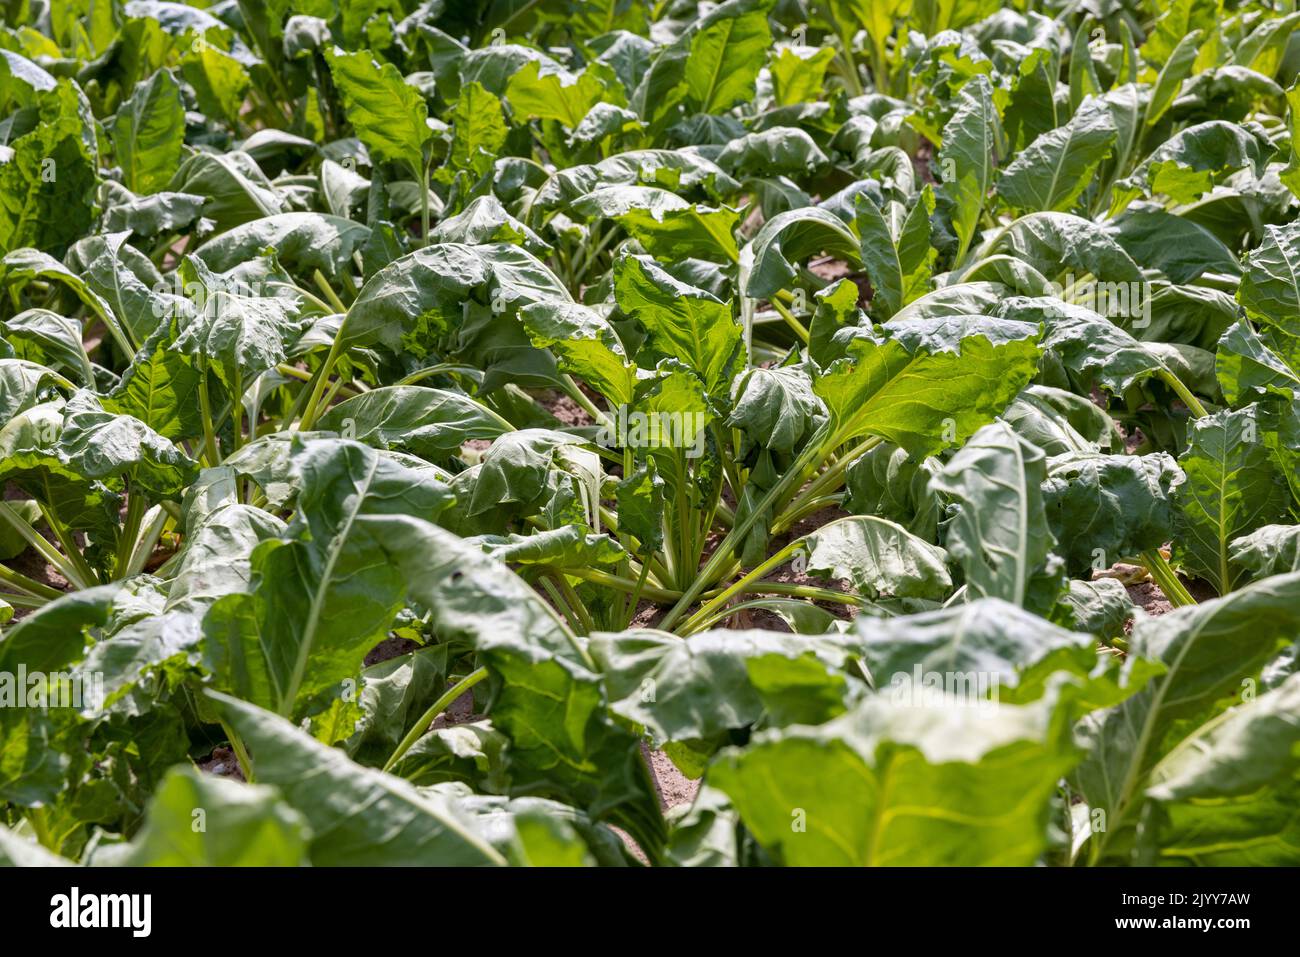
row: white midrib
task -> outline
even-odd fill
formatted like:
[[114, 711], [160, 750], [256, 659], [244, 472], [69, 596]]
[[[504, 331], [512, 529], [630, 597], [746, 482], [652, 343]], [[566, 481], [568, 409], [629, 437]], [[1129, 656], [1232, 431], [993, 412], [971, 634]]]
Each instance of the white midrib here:
[[[1203, 622], [1197, 625], [1172, 663], [1154, 695], [1148, 710], [1115, 804], [1114, 811], [1117, 819], [1122, 820], [1125, 815], [1131, 794], [1136, 784], [1153, 729], [1164, 698], [1181, 666], [1183, 660], [1197, 642], [1207, 622]], [[1117, 832], [1118, 828], [1113, 828], [1107, 835]]]
[[1016, 460], [1017, 470], [1020, 480], [1016, 486], [1016, 492], [1019, 499], [1018, 521], [1018, 540], [1017, 563], [1020, 567], [1015, 582], [1015, 604], [1020, 607], [1024, 606], [1029, 571], [1028, 564], [1028, 511], [1029, 507], [1025, 465], [1019, 438], [1009, 427], [1004, 425], [1010, 439]]
[[376, 471], [379, 460], [376, 455], [371, 461], [365, 480], [360, 485], [356, 494], [356, 506], [350, 510], [344, 523], [334, 538], [328, 551], [328, 556], [317, 587], [313, 593], [308, 617], [299, 646], [293, 672], [280, 704], [279, 712], [287, 717], [301, 683], [329, 586], [343, 543], [349, 534]]

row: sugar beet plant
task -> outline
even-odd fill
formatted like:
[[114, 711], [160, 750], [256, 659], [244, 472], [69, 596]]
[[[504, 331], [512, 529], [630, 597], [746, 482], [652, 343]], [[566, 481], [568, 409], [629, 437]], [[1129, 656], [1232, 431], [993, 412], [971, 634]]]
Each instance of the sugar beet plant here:
[[[830, 0], [427, 2], [1, 0], [0, 86], [0, 860], [16, 864], [1025, 865], [1300, 864], [1300, 283], [1299, 16], [1291, 3]], [[645, 749], [661, 750], [700, 789], [692, 802], [662, 811]]]

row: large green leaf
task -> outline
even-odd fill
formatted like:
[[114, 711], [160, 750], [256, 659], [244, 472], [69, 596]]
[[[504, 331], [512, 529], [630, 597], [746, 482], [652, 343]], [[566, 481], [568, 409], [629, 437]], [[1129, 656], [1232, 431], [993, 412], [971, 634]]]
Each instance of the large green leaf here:
[[997, 700], [1031, 701], [1043, 696], [1048, 680], [1055, 672], [1068, 672], [1081, 682], [1080, 698], [1085, 704], [1112, 704], [1126, 696], [1114, 688], [1114, 682], [1096, 651], [1093, 636], [1053, 625], [1034, 614], [996, 598], [983, 598], [934, 611], [882, 619], [859, 617], [854, 626], [864, 664], [879, 694], [901, 700], [925, 695], [937, 677], [941, 688], [976, 706]]
[[190, 769], [177, 768], [164, 779], [150, 803], [143, 827], [130, 844], [110, 850], [113, 864], [128, 866], [264, 866], [297, 867], [307, 862], [308, 830], [304, 817], [288, 806], [273, 787], [247, 784]]
[[979, 75], [967, 82], [958, 93], [957, 108], [943, 129], [939, 160], [943, 176], [943, 192], [952, 205], [952, 222], [958, 241], [957, 259], [963, 258], [974, 237], [987, 192], [993, 184], [995, 167], [1003, 150], [1001, 122], [994, 100], [992, 87], [987, 77]]
[[1162, 759], [1150, 774], [1147, 796], [1153, 800], [1141, 862], [1181, 866], [1258, 866], [1294, 864], [1300, 839], [1293, 810], [1298, 795], [1297, 772], [1300, 768], [1300, 675], [1293, 675], [1277, 688], [1226, 712], [1203, 726]]
[[453, 800], [420, 791], [402, 779], [352, 763], [342, 751], [319, 743], [281, 717], [236, 698], [209, 692], [211, 699], [251, 752], [259, 783], [277, 786], [288, 804], [304, 818], [311, 832], [308, 854], [317, 866], [418, 865], [477, 866], [505, 864], [503, 856], [480, 834], [470, 818]]
[[185, 131], [185, 119], [180, 87], [169, 71], [160, 70], [137, 86], [130, 97], [121, 104], [114, 118], [111, 129], [115, 154], [123, 173], [124, 186], [137, 193], [148, 194], [157, 192], [169, 182], [180, 163]]
[[698, 374], [711, 393], [724, 393], [741, 347], [741, 328], [733, 317], [730, 304], [721, 302], [706, 292], [681, 282], [646, 257], [628, 256], [617, 261], [614, 278], [616, 299], [621, 310], [637, 319], [647, 331], [650, 343], [659, 353], [678, 359]]
[[798, 274], [796, 263], [820, 251], [836, 254], [851, 262], [861, 262], [861, 247], [859, 237], [834, 214], [816, 206], [782, 212], [766, 222], [751, 242], [754, 260], [744, 292], [751, 298], [767, 298], [787, 287]]
[[523, 117], [556, 120], [569, 129], [575, 129], [595, 105], [602, 102], [620, 103], [622, 97], [616, 93], [618, 87], [608, 87], [601, 74], [609, 71], [603, 65], [591, 66], [577, 74], [570, 73], [552, 62], [533, 60], [509, 78], [504, 95], [516, 114]]
[[632, 401], [637, 379], [636, 367], [629, 359], [626, 350], [611, 324], [595, 310], [585, 306], [569, 303], [538, 302], [525, 307], [520, 314], [532, 343], [540, 348], [550, 348], [564, 371], [579, 376], [608, 399], [612, 405], [629, 405]]
[[1104, 101], [1090, 97], [1084, 99], [1075, 115], [1063, 126], [1039, 136], [1003, 170], [997, 184], [998, 195], [1013, 208], [1025, 211], [1067, 210], [1085, 188], [1101, 163], [1109, 154], [1117, 138], [1117, 130]]
[[1061, 212], [1039, 212], [1022, 216], [1001, 232], [989, 248], [990, 253], [1006, 252], [1031, 266], [1048, 279], [1064, 275], [1081, 281], [1089, 273], [1098, 280], [1110, 283], [1140, 283], [1145, 280], [1142, 272], [1120, 245], [1105, 228], [1087, 219]]
[[1188, 478], [1179, 491], [1174, 555], [1188, 571], [1205, 578], [1223, 595], [1234, 589], [1244, 573], [1230, 558], [1230, 542], [1262, 526], [1278, 521], [1284, 514], [1290, 499], [1285, 480], [1275, 465], [1265, 441], [1265, 423], [1259, 420], [1259, 407], [1254, 405], [1235, 411], [1225, 410], [1195, 421], [1188, 436], [1188, 449], [1178, 461]]
[[1054, 594], [1035, 594], [1035, 578], [1046, 577], [1049, 554], [1056, 543], [1048, 524], [1041, 486], [1046, 477], [1046, 455], [1016, 434], [1007, 423], [999, 422], [981, 428], [931, 481], [931, 487], [953, 500], [959, 509], [947, 527], [946, 548], [962, 564], [969, 593], [976, 597], [996, 597], [1041, 612], [1050, 607]]
[[1293, 336], [1300, 332], [1295, 316], [1300, 315], [1300, 224], [1291, 223], [1283, 226], [1265, 225], [1263, 241], [1246, 256], [1244, 274], [1237, 292], [1237, 299], [1251, 316], [1262, 323], [1278, 326]]
[[214, 273], [226, 272], [270, 249], [274, 251], [279, 262], [287, 268], [308, 271], [318, 269], [328, 278], [351, 273], [354, 255], [363, 249], [371, 235], [371, 230], [362, 224], [338, 217], [316, 213], [291, 212], [267, 217], [240, 225], [205, 243], [193, 252]]
[[555, 794], [625, 828], [649, 855], [656, 857], [665, 837], [663, 821], [640, 752], [637, 737], [611, 719], [602, 680], [586, 650], [584, 640], [575, 637], [546, 603], [503, 565], [452, 534], [418, 520], [393, 516], [375, 522], [409, 584], [410, 595], [433, 610], [435, 626], [441, 636], [467, 638], [500, 684], [492, 706], [493, 724], [510, 738], [512, 788], [527, 794]]
[[427, 336], [443, 334], [461, 323], [469, 298], [488, 306], [490, 316], [499, 323], [502, 314], [536, 301], [570, 303], [573, 297], [547, 267], [528, 252], [508, 244], [470, 246], [454, 243], [431, 245], [399, 258], [375, 273], [357, 295], [336, 337], [339, 347], [381, 344], [397, 353], [416, 345], [426, 348]]
[[779, 707], [802, 708], [804, 720], [821, 721], [844, 712], [846, 699], [851, 701], [849, 671], [856, 643], [844, 637], [787, 635], [761, 630], [738, 631], [722, 630], [695, 633], [686, 641], [659, 632], [635, 630], [616, 634], [600, 633], [592, 637], [591, 652], [605, 678], [612, 711], [650, 732], [656, 745], [672, 742], [689, 744], [691, 753], [705, 757], [723, 743], [725, 732], [744, 728], [764, 718], [786, 717]]
[[953, 584], [946, 568], [946, 552], [922, 540], [891, 521], [874, 516], [856, 516], [827, 523], [802, 539], [807, 555], [806, 566], [809, 574], [834, 578], [848, 583], [867, 598], [882, 596], [938, 599], [946, 596]]
[[271, 296], [247, 295], [236, 284], [232, 285], [214, 274], [197, 258], [188, 256], [180, 272], [198, 292], [195, 314], [184, 323], [171, 348], [191, 356], [202, 371], [211, 368], [226, 386], [241, 399], [243, 392], [257, 377], [285, 360], [288, 346], [300, 333], [303, 323], [298, 317], [297, 300]]
[[879, 435], [922, 457], [961, 442], [1000, 413], [1032, 375], [1038, 354], [1037, 327], [1023, 323], [973, 315], [892, 323], [885, 327], [889, 337], [880, 339], [864, 331], [848, 343], [847, 355], [834, 361], [814, 379], [814, 389], [846, 438], [864, 434]]
[[433, 135], [427, 124], [428, 113], [424, 99], [415, 88], [407, 84], [392, 63], [377, 63], [367, 51], [347, 53], [333, 47], [325, 52], [331, 74], [343, 98], [349, 121], [377, 160], [401, 164], [421, 178], [424, 167], [423, 150]]
[[335, 432], [377, 448], [408, 452], [431, 461], [441, 461], [458, 451], [466, 441], [495, 438], [508, 430], [504, 422], [470, 397], [450, 391], [413, 385], [397, 385], [370, 390], [334, 406], [317, 421], [317, 429]]
[[6, 252], [31, 245], [58, 255], [90, 229], [98, 177], [93, 125], [83, 93], [71, 80], [62, 79], [54, 89], [39, 96], [38, 120], [30, 130], [10, 141], [0, 153], [0, 251]]
[[1138, 823], [1146, 789], [1154, 783], [1149, 777], [1164, 756], [1175, 752], [1229, 695], [1242, 691], [1247, 680], [1256, 677], [1266, 661], [1300, 633], [1300, 575], [1289, 574], [1249, 585], [1226, 597], [1137, 621], [1129, 642], [1129, 659], [1124, 669], [1131, 675], [1147, 660], [1162, 663], [1167, 670], [1122, 704], [1086, 718], [1080, 727], [1079, 741], [1090, 753], [1077, 771], [1078, 784], [1089, 805], [1105, 813], [1106, 829], [1093, 837], [1093, 858], [1104, 861], [1131, 855], [1134, 826]]
[[771, 34], [767, 17], [772, 0], [727, 0], [690, 25], [675, 42], [662, 50], [642, 77], [631, 101], [634, 108], [646, 119], [656, 120], [684, 102], [694, 112], [707, 113], [721, 112], [752, 97], [756, 79], [771, 43]]
[[390, 547], [376, 521], [385, 514], [407, 514], [433, 519], [453, 498], [444, 483], [430, 471], [407, 468], [354, 441], [317, 439], [295, 441], [290, 462], [299, 491], [295, 517], [282, 536], [265, 540], [254, 549], [251, 559], [252, 582], [248, 590], [232, 593], [213, 604], [205, 620], [207, 662], [219, 687], [287, 716], [294, 714], [306, 699], [358, 673], [365, 653], [379, 641], [403, 603], [406, 587], [401, 571], [388, 558]]
[[1156, 453], [1140, 456], [1079, 452], [1049, 458], [1043, 493], [1049, 523], [1071, 575], [1109, 568], [1113, 563], [1137, 556], [1141, 551], [1160, 548], [1172, 537], [1175, 512], [1175, 495], [1185, 478], [1168, 453]]
[[669, 190], [646, 186], [613, 186], [599, 188], [575, 200], [571, 208], [587, 218], [605, 217], [617, 221], [653, 256], [668, 263], [694, 257], [720, 261], [735, 261], [738, 257], [734, 232], [739, 218], [737, 212], [726, 207], [716, 208], [688, 202]]
[[960, 706], [895, 704], [877, 697], [822, 727], [801, 726], [759, 733], [747, 747], [725, 750], [709, 769], [707, 781], [729, 795], [747, 829], [780, 863], [797, 866], [1031, 865], [1046, 847], [1048, 815], [1059, 777], [1076, 761], [1062, 713], [1048, 700], [1025, 706], [992, 706], [978, 717]]

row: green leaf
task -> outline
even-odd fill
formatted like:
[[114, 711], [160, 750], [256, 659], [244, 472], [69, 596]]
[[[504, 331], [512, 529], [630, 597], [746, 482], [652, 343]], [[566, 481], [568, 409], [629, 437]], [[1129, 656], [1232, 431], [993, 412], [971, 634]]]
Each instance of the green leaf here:
[[495, 157], [505, 144], [508, 132], [505, 123], [500, 99], [475, 81], [463, 85], [450, 116], [454, 129], [449, 161], [452, 167], [471, 171], [477, 176], [488, 172]]
[[1161, 144], [1141, 163], [1130, 177], [1117, 182], [1116, 204], [1123, 205], [1125, 195], [1151, 195], [1164, 194], [1177, 203], [1192, 203], [1227, 174], [1246, 167], [1260, 177], [1274, 149], [1264, 132], [1257, 125], [1244, 126], [1222, 120], [1212, 120], [1186, 128]]
[[1269, 576], [1300, 571], [1300, 525], [1265, 525], [1231, 543], [1229, 558], [1234, 563], [1251, 571], [1256, 578], [1265, 578]]
[[176, 768], [163, 780], [151, 800], [143, 827], [129, 845], [109, 849], [114, 864], [125, 866], [266, 866], [297, 867], [307, 862], [308, 831], [304, 817], [286, 805], [274, 787], [250, 785], [187, 768]]
[[94, 373], [82, 342], [81, 323], [45, 309], [28, 309], [7, 320], [0, 321], [0, 335], [18, 350], [18, 357], [46, 364], [56, 369], [63, 368], [67, 375], [80, 380], [82, 385], [89, 387], [94, 386]]
[[185, 323], [170, 348], [192, 357], [201, 369], [212, 368], [224, 384], [233, 391], [240, 385], [239, 396], [262, 373], [285, 361], [288, 344], [296, 338], [302, 327], [295, 300], [244, 294], [237, 284], [231, 284], [214, 274], [195, 257], [187, 257], [181, 268], [182, 275], [199, 290], [200, 300], [196, 314]]
[[1067, 211], [1087, 186], [1101, 163], [1110, 153], [1118, 134], [1106, 103], [1094, 97], [1084, 98], [1076, 113], [1067, 124], [1038, 137], [1003, 170], [997, 184], [998, 195], [1014, 209], [1029, 211]]
[[1162, 210], [1144, 208], [1128, 210], [1113, 226], [1112, 233], [1124, 250], [1142, 267], [1161, 270], [1174, 284], [1192, 282], [1208, 271], [1237, 277], [1243, 271], [1236, 255], [1207, 228], [1186, 218]]
[[231, 151], [223, 154], [196, 151], [184, 160], [167, 186], [167, 190], [206, 197], [202, 215], [214, 222], [219, 229], [227, 229], [239, 224], [288, 211], [288, 201], [284, 194], [272, 184], [249, 154], [241, 151]]
[[98, 178], [93, 121], [83, 93], [71, 80], [61, 79], [55, 89], [40, 96], [37, 121], [31, 130], [9, 141], [0, 153], [0, 251], [6, 252], [30, 245], [57, 255], [90, 230]]
[[1237, 292], [1237, 299], [1251, 317], [1264, 324], [1275, 325], [1291, 336], [1300, 335], [1300, 324], [1295, 317], [1300, 314], [1300, 222], [1281, 226], [1265, 225], [1262, 242], [1246, 256], [1244, 274]]
[[990, 247], [988, 253], [1005, 252], [1026, 262], [1048, 279], [1066, 274], [1067, 270], [1079, 278], [1089, 274], [1101, 281], [1113, 283], [1140, 283], [1145, 281], [1141, 271], [1121, 246], [1104, 227], [1080, 217], [1060, 212], [1040, 212], [1022, 216], [1011, 224]]
[[489, 306], [488, 317], [497, 327], [503, 323], [502, 315], [537, 301], [572, 303], [572, 297], [557, 277], [544, 264], [523, 249], [507, 244], [476, 246], [446, 243], [428, 246], [393, 261], [372, 276], [358, 294], [335, 338], [339, 348], [381, 344], [396, 354], [417, 347], [428, 350], [428, 337], [441, 335], [461, 325], [470, 299]]
[[1047, 677], [1062, 670], [1085, 680], [1100, 668], [1093, 637], [1048, 623], [1034, 614], [997, 598], [983, 598], [937, 610], [892, 618], [859, 617], [853, 631], [859, 639], [863, 662], [872, 676], [873, 685], [881, 696], [895, 695], [900, 700], [929, 691], [929, 676], [942, 676], [940, 686], [981, 707], [1010, 697], [1021, 701], [1041, 697]]
[[475, 245], [501, 242], [519, 245], [535, 255], [543, 255], [550, 251], [550, 246], [528, 227], [510, 215], [494, 196], [480, 196], [471, 201], [461, 213], [441, 220], [431, 233], [431, 240], [435, 242], [451, 242]]
[[371, 230], [365, 225], [335, 216], [316, 213], [292, 212], [262, 218], [237, 226], [199, 246], [192, 254], [214, 273], [228, 272], [269, 249], [274, 251], [277, 260], [284, 268], [306, 272], [318, 269], [329, 279], [349, 274], [354, 267], [354, 255], [363, 249], [371, 236]]
[[94, 299], [82, 295], [83, 302], [108, 305], [106, 322], [120, 323], [134, 342], [143, 342], [166, 316], [184, 316], [192, 312], [192, 304], [181, 296], [182, 288], [168, 292], [161, 276], [148, 258], [128, 243], [129, 233], [87, 236], [73, 245], [67, 255], [67, 270], [77, 275], [76, 283], [65, 279], [74, 289], [83, 284]]
[[1147, 660], [1162, 663], [1167, 671], [1120, 705], [1083, 719], [1078, 740], [1091, 752], [1077, 771], [1078, 784], [1089, 805], [1106, 813], [1106, 830], [1093, 838], [1095, 859], [1104, 861], [1127, 856], [1151, 773], [1165, 755], [1175, 752], [1214, 711], [1216, 703], [1241, 689], [1243, 680], [1256, 676], [1265, 663], [1300, 632], [1300, 575], [1278, 576], [1247, 586], [1226, 597], [1178, 609], [1161, 616], [1141, 619], [1134, 625], [1125, 672], [1131, 675]]
[[1034, 593], [1035, 578], [1047, 577], [1048, 555], [1056, 543], [1048, 525], [1041, 487], [1046, 477], [1046, 457], [1043, 452], [1023, 440], [1004, 421], [982, 427], [931, 480], [930, 487], [954, 500], [959, 509], [947, 527], [945, 546], [963, 567], [969, 595], [994, 597], [1041, 612], [1049, 608], [1055, 595]]
[[195, 358], [172, 349], [171, 345], [179, 331], [177, 318], [172, 317], [159, 325], [145, 342], [117, 384], [102, 401], [108, 411], [135, 417], [163, 436], [174, 441], [202, 436], [202, 418], [197, 392], [201, 375]]
[[829, 160], [809, 135], [801, 129], [779, 126], [741, 136], [728, 143], [715, 159], [721, 167], [738, 178], [748, 179], [756, 177], [789, 176], [807, 177], [821, 171], [829, 165]]
[[1078, 452], [1055, 456], [1048, 460], [1047, 476], [1041, 490], [1050, 526], [1071, 575], [1104, 570], [1116, 562], [1165, 545], [1172, 536], [1175, 517], [1175, 495], [1185, 478], [1169, 454], [1161, 452], [1138, 456]]
[[1075, 628], [1107, 639], [1123, 635], [1126, 623], [1136, 616], [1136, 608], [1122, 583], [1112, 578], [1102, 578], [1090, 581], [1071, 579], [1066, 593], [1061, 597], [1061, 601], [1069, 610]]
[[777, 104], [784, 105], [817, 101], [821, 94], [825, 73], [835, 54], [834, 47], [788, 46], [780, 49], [779, 53], [769, 62]]
[[235, 57], [209, 43], [202, 43], [190, 49], [181, 59], [180, 66], [181, 72], [194, 91], [200, 107], [205, 113], [222, 117], [233, 123], [237, 121], [250, 84], [250, 76], [245, 66]]
[[1144, 126], [1152, 126], [1161, 118], [1173, 103], [1186, 79], [1191, 72], [1200, 49], [1203, 35], [1200, 30], [1193, 30], [1178, 39], [1166, 62], [1161, 66], [1144, 115]]
[[772, 0], [727, 0], [690, 25], [675, 42], [661, 51], [642, 78], [632, 98], [632, 104], [639, 114], [650, 120], [658, 119], [684, 101], [696, 113], [719, 113], [752, 98], [755, 82], [772, 41], [767, 15]]
[[325, 53], [332, 77], [341, 94], [349, 121], [375, 158], [381, 161], [401, 164], [421, 179], [424, 168], [423, 150], [433, 135], [427, 124], [428, 113], [424, 99], [415, 88], [407, 84], [391, 63], [377, 63], [367, 51], [347, 53], [334, 46]]
[[384, 536], [409, 583], [411, 595], [432, 609], [436, 628], [440, 636], [469, 638], [485, 665], [501, 682], [493, 708], [493, 724], [511, 739], [510, 761], [513, 790], [525, 794], [554, 794], [585, 808], [596, 819], [607, 819], [625, 828], [653, 859], [666, 838], [662, 818], [640, 752], [638, 738], [610, 719], [602, 681], [581, 643], [538, 596], [504, 566], [450, 533], [424, 523], [390, 516]]
[[1284, 479], [1273, 462], [1263, 436], [1264, 424], [1258, 420], [1258, 406], [1252, 405], [1236, 411], [1224, 410], [1193, 422], [1188, 438], [1188, 449], [1178, 461], [1188, 477], [1178, 494], [1178, 516], [1174, 556], [1188, 571], [1208, 580], [1221, 595], [1234, 590], [1244, 571], [1230, 560], [1230, 542], [1264, 525], [1278, 521], [1285, 514], [1290, 498]]
[[375, 524], [382, 515], [406, 513], [432, 518], [449, 504], [452, 496], [443, 482], [428, 471], [407, 468], [358, 443], [341, 440], [296, 440], [289, 457], [299, 492], [295, 517], [281, 537], [264, 541], [251, 553], [252, 587], [217, 600], [204, 621], [207, 665], [221, 687], [287, 716], [297, 713], [305, 700], [356, 674], [367, 651], [380, 640], [403, 603], [406, 581], [387, 557], [391, 547]]
[[867, 434], [881, 436], [902, 446], [914, 455], [927, 455], [964, 440], [1000, 413], [1032, 375], [1038, 352], [1036, 327], [1023, 323], [972, 316], [917, 320], [884, 327], [891, 336], [882, 340], [864, 334], [850, 340], [847, 356], [834, 361], [814, 379], [814, 389], [846, 438]]
[[[1050, 298], [1008, 297], [998, 311], [1009, 318], [1042, 323], [1044, 328], [1043, 351], [1055, 355], [1068, 371], [1079, 374], [1085, 383], [1095, 382], [1114, 395], [1120, 395], [1136, 382], [1166, 370], [1158, 354], [1109, 319], [1086, 307]], [[1098, 301], [1098, 308], [1108, 308]]]
[[742, 429], [754, 444], [778, 452], [790, 454], [825, 421], [825, 410], [813, 392], [811, 378], [805, 369], [793, 366], [768, 369], [755, 367], [743, 375], [736, 387], [734, 405], [727, 422], [729, 427]]
[[974, 237], [986, 195], [993, 183], [994, 169], [1003, 150], [1001, 123], [994, 101], [992, 87], [986, 76], [978, 75], [969, 80], [958, 92], [956, 110], [943, 129], [939, 157], [940, 168], [943, 172], [943, 192], [952, 205], [952, 220], [958, 243], [956, 260], [962, 260]]
[[320, 744], [284, 719], [244, 701], [210, 691], [207, 695], [254, 755], [258, 782], [278, 787], [286, 802], [306, 820], [311, 836], [308, 851], [312, 863], [318, 866], [428, 865], [476, 866], [505, 864], [504, 858], [481, 835], [468, 814], [459, 808], [454, 800], [420, 791], [403, 780], [353, 763], [339, 750]]
[[616, 262], [614, 273], [615, 296], [621, 310], [633, 317], [647, 330], [650, 345], [660, 354], [678, 359], [700, 376], [711, 394], [725, 394], [742, 344], [742, 330], [733, 317], [730, 303], [720, 302], [705, 291], [681, 282], [646, 257], [624, 256]]
[[122, 103], [113, 119], [111, 133], [116, 157], [122, 169], [124, 184], [135, 193], [153, 194], [166, 186], [179, 166], [185, 133], [185, 119], [180, 87], [169, 71], [160, 70], [137, 86], [130, 97]]
[[1228, 403], [1233, 406], [1271, 395], [1291, 400], [1300, 394], [1300, 376], [1287, 363], [1268, 347], [1260, 336], [1245, 321], [1231, 326], [1220, 341], [1215, 358], [1216, 378]]
[[37, 867], [73, 866], [73, 862], [47, 850], [35, 841], [30, 841], [16, 834], [10, 829], [0, 825], [0, 866]]
[[861, 263], [861, 243], [858, 236], [834, 214], [817, 207], [808, 207], [780, 213], [765, 222], [750, 244], [754, 255], [754, 263], [745, 286], [745, 295], [757, 299], [769, 298], [779, 291], [790, 287], [798, 274], [795, 263], [821, 251], [838, 255], [853, 263]]
[[23, 359], [6, 358], [0, 360], [0, 415], [7, 420], [43, 402], [53, 399], [57, 396], [56, 387], [70, 388], [72, 383], [43, 366]]
[[581, 568], [613, 564], [625, 558], [626, 554], [620, 544], [606, 534], [588, 534], [582, 526], [570, 524], [557, 528], [525, 535], [512, 534], [507, 536], [486, 535], [466, 540], [479, 544], [488, 555], [504, 563], [559, 569], [568, 568]]
[[167, 595], [166, 610], [185, 611], [200, 615], [215, 601], [226, 595], [249, 591], [252, 573], [250, 555], [260, 542], [281, 536], [285, 531], [285, 524], [273, 515], [252, 506], [231, 502], [216, 508], [197, 521], [188, 525], [184, 545], [179, 554], [179, 564]]
[[802, 538], [807, 554], [807, 570], [810, 575], [831, 577], [850, 584], [867, 599], [882, 596], [940, 599], [946, 596], [953, 586], [946, 567], [947, 554], [943, 550], [916, 537], [897, 524], [875, 516], [856, 516], [830, 522]]
[[1050, 701], [1022, 707], [995, 706], [976, 720], [962, 707], [900, 705], [876, 698], [826, 725], [761, 732], [746, 748], [725, 750], [709, 769], [708, 781], [730, 797], [746, 828], [778, 862], [791, 866], [846, 866], [1030, 865], [1045, 848], [1050, 802], [1059, 778], [1075, 761], [1066, 723]]
[[601, 217], [615, 220], [653, 256], [661, 261], [674, 262], [686, 258], [698, 257], [716, 261], [737, 261], [738, 255], [734, 234], [739, 218], [735, 210], [690, 203], [668, 190], [642, 186], [615, 186], [600, 188], [575, 200], [571, 208], [588, 219]]
[[1300, 764], [1300, 731], [1294, 718], [1300, 705], [1300, 676], [1293, 675], [1277, 688], [1224, 713], [1216, 720], [1208, 722], [1165, 757], [1150, 773], [1147, 795], [1159, 809], [1151, 815], [1147, 843], [1154, 863], [1179, 866], [1263, 866], [1288, 864], [1294, 860], [1297, 834], [1291, 810], [1298, 795], [1296, 772]]
[[[726, 732], [751, 726], [767, 714], [772, 691], [781, 684], [779, 676], [798, 681], [807, 706], [815, 688], [834, 699], [823, 720], [845, 712], [842, 700], [848, 693], [846, 676], [856, 643], [839, 636], [796, 636], [758, 630], [720, 630], [695, 633], [686, 642], [660, 632], [635, 630], [617, 634], [601, 633], [592, 636], [591, 651], [608, 687], [611, 710], [636, 726], [647, 728], [656, 747], [668, 742], [688, 743], [696, 754], [705, 758], [723, 744]], [[804, 681], [799, 672], [807, 665], [819, 677], [815, 686]]]
[[503, 422], [482, 405], [465, 395], [435, 388], [398, 385], [373, 389], [335, 405], [317, 421], [316, 427], [323, 431], [333, 431], [376, 448], [406, 452], [431, 461], [442, 461], [458, 451], [466, 441], [493, 439], [507, 431]]
[[1173, 0], [1162, 9], [1152, 31], [1140, 49], [1140, 56], [1149, 62], [1163, 65], [1167, 62], [1184, 38], [1195, 30], [1209, 31], [1215, 27], [1217, 4], [1206, 0]]
[[874, 312], [887, 319], [903, 306], [905, 279], [895, 239], [879, 207], [864, 193], [856, 198], [855, 226], [861, 237], [861, 257], [873, 289], [872, 307]]
[[65, 408], [63, 426], [53, 453], [57, 461], [80, 477], [101, 481], [119, 477], [127, 477], [131, 487], [155, 500], [177, 498], [197, 474], [197, 466], [185, 453], [137, 419], [105, 411], [89, 392], [75, 393]]
[[603, 101], [621, 105], [622, 98], [615, 87], [608, 86], [600, 74], [608, 70], [601, 65], [590, 65], [578, 74], [572, 74], [552, 62], [533, 60], [511, 76], [506, 86], [505, 97], [514, 112], [522, 118], [556, 120], [569, 129], [575, 129], [594, 106]]
[[539, 348], [548, 348], [556, 354], [559, 365], [565, 372], [578, 375], [609, 400], [612, 406], [627, 405], [632, 402], [637, 379], [636, 366], [629, 359], [621, 341], [611, 324], [595, 310], [576, 303], [543, 303], [528, 305], [521, 312], [521, 319], [532, 343]]

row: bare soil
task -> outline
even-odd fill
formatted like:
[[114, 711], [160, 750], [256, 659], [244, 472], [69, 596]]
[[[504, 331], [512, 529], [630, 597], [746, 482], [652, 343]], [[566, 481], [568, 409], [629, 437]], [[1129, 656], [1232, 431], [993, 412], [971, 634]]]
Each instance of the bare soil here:
[[417, 642], [406, 638], [394, 636], [385, 639], [377, 644], [363, 659], [363, 666], [368, 667], [414, 651], [421, 647]]
[[228, 777], [243, 781], [245, 777], [239, 762], [233, 751], [227, 747], [216, 747], [208, 758], [198, 763], [198, 768], [203, 772], [219, 776]]
[[555, 390], [541, 390], [536, 396], [539, 403], [559, 421], [562, 426], [571, 428], [595, 424], [590, 415], [569, 396]]
[[870, 283], [863, 273], [855, 271], [853, 266], [845, 261], [831, 257], [827, 257], [823, 259], [811, 261], [808, 267], [810, 272], [829, 283], [833, 283], [845, 278], [850, 278], [859, 289], [858, 305], [864, 308], [870, 303], [873, 293]]

